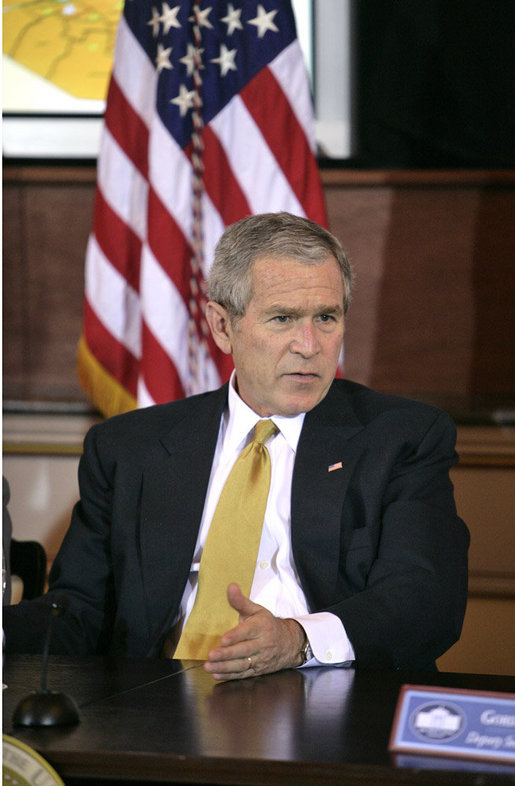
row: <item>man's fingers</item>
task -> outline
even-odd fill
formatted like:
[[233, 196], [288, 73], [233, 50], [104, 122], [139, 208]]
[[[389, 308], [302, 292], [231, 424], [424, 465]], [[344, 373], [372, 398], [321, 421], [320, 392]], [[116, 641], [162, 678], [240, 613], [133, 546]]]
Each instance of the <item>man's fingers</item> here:
[[226, 661], [206, 662], [203, 667], [215, 680], [225, 680], [240, 679], [248, 677], [255, 676], [256, 672], [252, 662], [252, 656], [247, 656], [230, 659]]
[[238, 585], [234, 583], [229, 585], [227, 595], [230, 603], [239, 613], [240, 623], [222, 636], [219, 646], [210, 651], [203, 668], [216, 679], [234, 679], [263, 674], [298, 665], [298, 658], [304, 637], [303, 629], [296, 621], [289, 619], [278, 619], [263, 607], [251, 601], [243, 595]]
[[227, 593], [228, 603], [238, 612], [241, 617], [248, 617], [260, 610], [262, 607], [254, 603], [242, 593], [239, 585], [235, 583], [228, 584]]

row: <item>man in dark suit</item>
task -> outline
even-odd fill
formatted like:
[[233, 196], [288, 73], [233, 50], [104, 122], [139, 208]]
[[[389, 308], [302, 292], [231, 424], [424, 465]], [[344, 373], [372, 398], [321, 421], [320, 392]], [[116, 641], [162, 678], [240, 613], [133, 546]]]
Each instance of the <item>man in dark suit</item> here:
[[88, 432], [79, 471], [81, 497], [50, 576], [50, 591], [44, 598], [9, 609], [4, 616], [7, 651], [40, 650], [51, 599], [66, 598], [66, 611], [55, 624], [54, 650], [82, 654], [106, 652], [136, 656], [170, 655], [195, 602], [201, 556], [220, 492], [234, 462], [258, 420], [271, 418], [279, 431], [267, 441], [272, 475], [252, 586], [247, 595], [228, 577], [227, 601], [237, 613], [236, 623], [207, 654], [204, 668], [217, 679], [240, 678], [291, 667], [316, 664], [427, 668], [459, 638], [466, 603], [468, 531], [456, 513], [449, 470], [456, 460], [454, 426], [445, 414], [429, 406], [374, 392], [353, 382], [335, 379], [353, 276], [339, 240], [312, 222], [283, 213], [249, 217], [227, 229], [218, 246], [210, 275], [206, 317], [217, 347], [233, 356], [235, 371], [229, 383], [216, 391], [111, 418]]

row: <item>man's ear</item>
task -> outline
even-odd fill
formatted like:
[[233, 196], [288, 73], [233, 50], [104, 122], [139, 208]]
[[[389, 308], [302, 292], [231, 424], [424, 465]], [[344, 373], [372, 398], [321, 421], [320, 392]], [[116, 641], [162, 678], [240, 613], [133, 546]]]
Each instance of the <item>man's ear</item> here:
[[232, 354], [232, 344], [231, 337], [232, 333], [229, 316], [225, 307], [213, 301], [208, 301], [206, 305], [205, 316], [214, 340], [217, 346], [226, 354]]

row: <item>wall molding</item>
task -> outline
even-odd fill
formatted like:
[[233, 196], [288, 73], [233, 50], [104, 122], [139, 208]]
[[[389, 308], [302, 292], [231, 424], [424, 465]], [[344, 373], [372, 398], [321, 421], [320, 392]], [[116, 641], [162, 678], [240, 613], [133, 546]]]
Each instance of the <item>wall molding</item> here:
[[28, 413], [4, 413], [3, 420], [3, 455], [28, 455], [55, 456], [69, 455], [76, 456], [82, 454], [82, 445], [84, 437], [89, 428], [100, 421], [102, 417], [92, 414]]

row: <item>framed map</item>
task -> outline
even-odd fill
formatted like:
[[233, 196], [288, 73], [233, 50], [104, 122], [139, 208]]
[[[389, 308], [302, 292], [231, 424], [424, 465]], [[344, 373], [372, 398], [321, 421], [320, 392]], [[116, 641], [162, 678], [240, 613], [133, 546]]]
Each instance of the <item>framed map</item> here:
[[[117, 25], [123, 9], [123, 0], [3, 0], [3, 154], [8, 158], [70, 158], [95, 159], [98, 153], [105, 101], [113, 59]], [[315, 104], [317, 142], [325, 155], [334, 158], [349, 157], [351, 149], [351, 0], [292, 0], [299, 40], [312, 81]], [[163, 9], [169, 5], [162, 0], [156, 0], [154, 7]]]
[[98, 149], [98, 140], [113, 57], [116, 29], [124, 3], [118, 0], [3, 0], [3, 102], [4, 122], [3, 137], [4, 155], [19, 157], [95, 157]]

